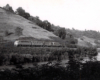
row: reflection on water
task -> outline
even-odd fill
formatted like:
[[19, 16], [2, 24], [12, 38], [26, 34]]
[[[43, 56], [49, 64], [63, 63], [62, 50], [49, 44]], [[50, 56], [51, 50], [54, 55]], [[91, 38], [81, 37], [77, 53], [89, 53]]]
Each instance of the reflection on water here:
[[85, 63], [88, 61], [90, 61], [89, 57], [84, 57], [82, 61], [80, 62]]
[[91, 60], [88, 55], [88, 57], [84, 57], [82, 61], [80, 62], [84, 63], [88, 61], [100, 61], [100, 52], [96, 55], [98, 56], [92, 56]]
[[100, 52], [99, 52], [96, 58], [97, 58], [97, 61], [100, 61]]
[[92, 62], [96, 61], [100, 61], [100, 52], [99, 55], [95, 56], [92, 56], [88, 57], [90, 56], [84, 57], [83, 56], [83, 60], [80, 61], [83, 63], [85, 63], [89, 61], [94, 61]]

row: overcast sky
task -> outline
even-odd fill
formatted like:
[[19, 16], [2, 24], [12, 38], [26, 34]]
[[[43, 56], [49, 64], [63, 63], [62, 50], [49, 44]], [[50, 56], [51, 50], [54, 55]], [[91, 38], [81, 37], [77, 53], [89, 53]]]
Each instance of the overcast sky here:
[[71, 28], [73, 28], [81, 30], [86, 30], [84, 29], [91, 30], [95, 30], [100, 31], [100, 0], [0, 0], [0, 5], [1, 7], [7, 5], [5, 4], [9, 4], [14, 8], [12, 9], [16, 10], [16, 8], [21, 7], [27, 12], [28, 12], [33, 16], [38, 16], [43, 20], [47, 20], [52, 23], [56, 25], [58, 25], [62, 27]]

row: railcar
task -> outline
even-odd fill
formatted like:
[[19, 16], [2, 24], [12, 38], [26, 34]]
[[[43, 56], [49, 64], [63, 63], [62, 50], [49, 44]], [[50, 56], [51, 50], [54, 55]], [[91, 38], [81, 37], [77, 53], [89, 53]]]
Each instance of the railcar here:
[[53, 46], [52, 42], [44, 42], [44, 46], [43, 44], [44, 47], [49, 47]]
[[41, 41], [32, 41], [32, 46], [37, 47], [41, 47], [45, 44]]
[[18, 40], [14, 42], [14, 45], [17, 46], [31, 46], [32, 45], [31, 41], [24, 41]]
[[55, 47], [60, 47], [62, 45], [60, 43], [56, 42], [52, 42], [54, 48]]
[[28, 41], [24, 40], [26, 41], [22, 40], [16, 40], [14, 43], [15, 46], [24, 46], [37, 47], [61, 47], [61, 44], [57, 42], [53, 42], [47, 41], [48, 42], [40, 41]]

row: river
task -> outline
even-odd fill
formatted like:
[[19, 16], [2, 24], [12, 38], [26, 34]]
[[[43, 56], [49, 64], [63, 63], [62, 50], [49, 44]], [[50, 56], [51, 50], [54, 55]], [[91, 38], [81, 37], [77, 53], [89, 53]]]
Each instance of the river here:
[[99, 51], [97, 57], [96, 55], [97, 61], [100, 61], [100, 53]]
[[89, 57], [84, 57], [82, 61], [80, 62], [84, 63], [88, 61], [94, 61], [100, 61], [100, 52], [98, 52], [97, 56], [93, 56], [91, 59], [91, 60], [90, 59]]

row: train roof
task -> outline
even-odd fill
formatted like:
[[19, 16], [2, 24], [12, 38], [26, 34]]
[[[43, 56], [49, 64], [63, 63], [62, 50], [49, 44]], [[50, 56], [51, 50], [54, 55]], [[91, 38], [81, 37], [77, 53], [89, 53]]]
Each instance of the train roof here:
[[44, 39], [36, 39], [32, 37], [22, 37], [20, 38], [15, 40], [29, 41], [41, 41], [45, 42], [43, 41], [48, 42], [57, 42], [61, 44], [65, 42], [63, 40], [58, 38], [58, 40], [56, 37], [56, 39], [52, 37], [51, 36], [52, 40]]

